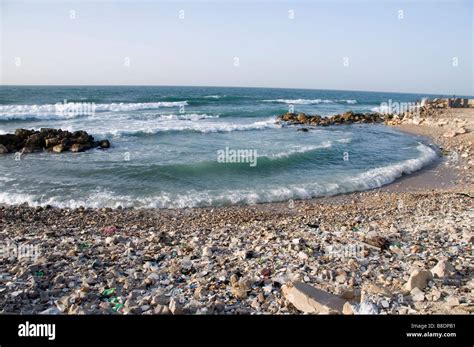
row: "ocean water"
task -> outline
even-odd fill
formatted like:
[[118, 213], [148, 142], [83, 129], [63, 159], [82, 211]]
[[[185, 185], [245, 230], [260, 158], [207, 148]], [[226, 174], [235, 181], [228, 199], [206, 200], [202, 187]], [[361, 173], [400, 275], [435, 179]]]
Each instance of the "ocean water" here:
[[[113, 146], [107, 150], [94, 149], [83, 153], [52, 154], [47, 152], [20, 156], [6, 155], [0, 157], [0, 203], [14, 204], [49, 205], [64, 207], [152, 207], [167, 208], [243, 204], [308, 198], [376, 188], [421, 168], [437, 158], [436, 151], [416, 138], [381, 125], [348, 125], [317, 128], [308, 132], [297, 131], [298, 126], [285, 126], [275, 123], [275, 117], [294, 107], [294, 111], [325, 116], [350, 110], [366, 112], [379, 108], [382, 102], [414, 102], [430, 95], [314, 90], [199, 87], [24, 87], [2, 86], [0, 90], [0, 134], [11, 132], [18, 128], [39, 129], [44, 127], [75, 131], [85, 130], [98, 139], [109, 138]], [[221, 156], [236, 150], [244, 151], [240, 157]], [[74, 108], [61, 109], [58, 104], [74, 103]]]

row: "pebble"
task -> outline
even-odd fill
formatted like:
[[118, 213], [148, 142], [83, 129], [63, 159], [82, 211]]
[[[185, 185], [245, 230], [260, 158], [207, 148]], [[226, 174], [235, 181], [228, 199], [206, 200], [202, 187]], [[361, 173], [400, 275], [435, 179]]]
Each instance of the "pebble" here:
[[[261, 208], [242, 206], [215, 208], [212, 213], [206, 209], [166, 210], [113, 209], [102, 211], [93, 209], [71, 210], [53, 208], [39, 209], [22, 206], [8, 206], [1, 209], [0, 239], [41, 245], [41, 256], [33, 261], [25, 259], [13, 265], [7, 262], [0, 263], [2, 305], [0, 313], [57, 312], [68, 314], [143, 314], [234, 314], [238, 312], [265, 314], [333, 312], [349, 314], [383, 314], [396, 312], [427, 313], [441, 313], [449, 309], [448, 313], [467, 312], [462, 306], [472, 304], [473, 282], [469, 277], [474, 257], [464, 237], [470, 233], [472, 221], [469, 209], [470, 198], [454, 193], [399, 193], [398, 200], [380, 190], [376, 196], [373, 192], [355, 193], [345, 196], [295, 202], [295, 208], [289, 211], [286, 204], [263, 204]], [[300, 283], [327, 294], [336, 307], [319, 301], [307, 307], [300, 302], [293, 306], [287, 290], [292, 284]], [[355, 248], [368, 232], [378, 231], [390, 244], [389, 249]], [[409, 294], [424, 301], [408, 301], [411, 307], [394, 306], [398, 299]], [[117, 226], [113, 235], [104, 235], [103, 230], [111, 225]], [[417, 245], [420, 249], [418, 253], [410, 255], [410, 248]], [[40, 221], [55, 221], [53, 225], [45, 225]], [[399, 199], [403, 200], [403, 210], [398, 205]], [[102, 295], [107, 290], [112, 290], [109, 296]], [[317, 224], [318, 229], [307, 227]]]

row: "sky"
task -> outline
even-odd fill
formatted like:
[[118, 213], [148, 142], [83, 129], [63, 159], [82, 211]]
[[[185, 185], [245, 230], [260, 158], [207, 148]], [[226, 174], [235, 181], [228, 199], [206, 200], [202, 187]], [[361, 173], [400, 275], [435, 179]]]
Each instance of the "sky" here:
[[473, 31], [474, 4], [472, 0], [448, 1], [425, 0], [399, 1], [363, 0], [309, 1], [147, 1], [56, 1], [52, 0], [20, 1], [1, 0], [0, 49], [0, 83], [7, 85], [163, 85], [270, 87], [376, 91], [468, 95], [474, 95], [474, 48]]

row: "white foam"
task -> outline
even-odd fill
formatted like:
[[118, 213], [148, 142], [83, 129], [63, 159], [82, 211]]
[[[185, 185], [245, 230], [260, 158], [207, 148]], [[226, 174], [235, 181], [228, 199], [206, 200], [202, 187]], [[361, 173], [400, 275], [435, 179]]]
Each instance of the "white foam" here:
[[251, 204], [265, 202], [286, 201], [290, 199], [305, 199], [376, 188], [391, 182], [404, 174], [409, 174], [422, 168], [436, 158], [436, 152], [426, 145], [419, 143], [417, 148], [420, 153], [418, 158], [406, 160], [396, 164], [369, 170], [354, 177], [343, 178], [338, 182], [317, 182], [302, 184], [291, 184], [281, 187], [222, 191], [218, 192], [209, 190], [203, 191], [191, 190], [182, 194], [172, 194], [164, 192], [152, 197], [135, 197], [117, 194], [107, 191], [96, 191], [85, 198], [76, 200], [59, 197], [46, 198], [27, 194], [0, 192], [0, 203], [17, 205], [26, 202], [31, 206], [48, 205], [59, 207], [75, 208], [82, 206], [95, 208], [104, 207], [121, 207], [172, 208], [179, 208], [218, 205], [241, 204]]
[[188, 114], [176, 115], [173, 114], [169, 115], [160, 115], [159, 117], [160, 119], [169, 120], [190, 120], [195, 121], [203, 119], [215, 119], [219, 118], [219, 115], [196, 114]]
[[151, 109], [158, 109], [164, 107], [175, 107], [184, 106], [188, 105], [187, 101], [176, 101], [174, 102], [162, 102], [140, 103], [122, 103], [100, 104], [96, 104], [96, 110], [101, 111], [114, 111], [112, 112], [121, 111], [129, 111]]
[[272, 100], [263, 100], [263, 102], [279, 103], [292, 104], [308, 105], [315, 104], [326, 103], [330, 103], [334, 102], [332, 100], [312, 99], [276, 99]]
[[380, 106], [371, 108], [371, 111], [374, 112], [385, 114], [391, 113], [390, 112], [390, 107], [387, 105], [382, 105]]
[[303, 153], [313, 151], [317, 149], [328, 148], [332, 147], [332, 145], [331, 141], [326, 141], [319, 145], [307, 146], [300, 146], [296, 148], [293, 148], [287, 151], [277, 153], [269, 155], [265, 155], [263, 156], [268, 157], [271, 159], [275, 159], [284, 157], [288, 157], [294, 154], [299, 153]]
[[[49, 119], [53, 120], [58, 119], [68, 119], [77, 117], [79, 113], [69, 112], [61, 112], [65, 104], [59, 103], [57, 104], [29, 105], [0, 105], [0, 120], [29, 119]], [[175, 107], [186, 106], [188, 101], [177, 101], [175, 102], [160, 102], [138, 103], [110, 103], [102, 104], [84, 103], [96, 109], [94, 111], [108, 111], [112, 112], [129, 111]], [[68, 103], [71, 107], [75, 105], [79, 105], [82, 103]]]
[[204, 122], [182, 121], [177, 121], [173, 120], [156, 123], [157, 122], [144, 122], [140, 123], [136, 122], [131, 124], [126, 123], [116, 127], [115, 129], [111, 129], [108, 127], [102, 130], [96, 127], [94, 132], [106, 135], [109, 134], [116, 136], [142, 134], [154, 134], [163, 132], [178, 131], [192, 131], [204, 133], [231, 132], [236, 131], [259, 130], [274, 128], [279, 128], [282, 126], [275, 123], [275, 118], [270, 118], [265, 120], [248, 123], [237, 123], [213, 121]]
[[387, 166], [373, 169], [358, 175], [355, 177], [350, 179], [351, 186], [355, 186], [356, 190], [371, 189], [379, 187], [392, 182], [404, 174], [409, 174], [421, 169], [421, 168], [434, 160], [437, 156], [436, 152], [431, 148], [419, 142], [417, 148], [420, 153], [420, 157], [403, 161], [399, 163]]
[[353, 104], [357, 103], [357, 100], [349, 99], [350, 100], [340, 99], [333, 100], [325, 99], [274, 99], [272, 100], [263, 100], [263, 102], [280, 103], [290, 104], [309, 105], [324, 103], [344, 102], [349, 104]]

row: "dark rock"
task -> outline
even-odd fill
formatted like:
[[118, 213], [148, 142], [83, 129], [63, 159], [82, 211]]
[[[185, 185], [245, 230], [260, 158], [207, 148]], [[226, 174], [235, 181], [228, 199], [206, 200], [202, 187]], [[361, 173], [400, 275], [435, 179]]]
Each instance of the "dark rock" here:
[[45, 147], [48, 148], [55, 146], [61, 143], [61, 139], [57, 137], [51, 137], [53, 138], [49, 138], [45, 139]]
[[36, 133], [29, 136], [25, 143], [25, 147], [33, 150], [34, 151], [38, 150], [42, 150], [43, 147], [45, 147], [45, 141], [44, 137], [45, 133]]
[[69, 148], [73, 143], [71, 139], [69, 138], [63, 138], [60, 143], [62, 145], [67, 148]]
[[19, 137], [20, 139], [25, 140], [34, 133], [34, 130], [20, 129], [16, 129], [15, 134], [15, 135]]
[[[349, 111], [342, 114], [338, 114], [328, 117], [321, 118], [323, 117], [316, 115], [310, 116], [303, 113], [300, 113], [297, 115], [293, 113], [287, 113], [283, 115], [278, 117], [278, 121], [279, 120], [287, 122], [294, 124], [305, 124], [319, 126], [324, 126], [346, 124], [350, 124], [358, 122], [369, 123], [374, 123], [383, 122], [384, 118], [380, 114], [374, 113], [370, 113], [364, 114], [360, 113], [356, 114], [351, 111]], [[307, 131], [302, 128], [298, 131]]]
[[101, 140], [100, 142], [99, 140], [98, 146], [101, 148], [110, 148], [110, 142], [107, 140]]
[[73, 152], [82, 152], [91, 148], [91, 147], [86, 144], [76, 143], [75, 143], [70, 146], [70, 151]]
[[306, 132], [310, 131], [309, 130], [308, 128], [298, 128], [297, 131]]
[[4, 135], [0, 135], [0, 144], [6, 147], [10, 153], [15, 152], [23, 147], [23, 143], [24, 143], [19, 137], [13, 134], [6, 134]]
[[14, 134], [8, 134], [0, 135], [0, 154], [11, 153], [19, 151], [26, 153], [40, 152], [44, 149], [57, 153], [61, 153], [69, 150], [72, 152], [81, 152], [95, 147], [106, 148], [110, 148], [110, 142], [106, 139], [99, 141], [94, 141], [94, 138], [85, 131], [77, 131], [73, 133], [59, 129], [41, 128], [40, 131], [29, 130], [25, 129], [17, 129]]
[[73, 139], [73, 143], [74, 142], [78, 144], [82, 144], [85, 145], [93, 143], [93, 137], [87, 134], [87, 132], [83, 131], [77, 131], [72, 134]]

